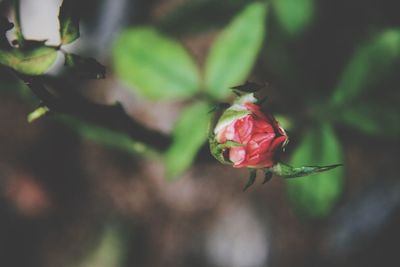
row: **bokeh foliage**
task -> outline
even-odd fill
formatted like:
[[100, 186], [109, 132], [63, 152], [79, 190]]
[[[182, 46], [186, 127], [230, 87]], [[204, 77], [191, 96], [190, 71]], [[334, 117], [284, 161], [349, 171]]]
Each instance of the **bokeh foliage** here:
[[[290, 200], [295, 208], [312, 216], [319, 217], [328, 215], [342, 190], [343, 180], [343, 168], [336, 168], [336, 169], [306, 177], [299, 179], [293, 179], [287, 180], [287, 188]], [[306, 130], [301, 142], [293, 153], [291, 162], [294, 166], [313, 165], [322, 165], [328, 163], [334, 163], [343, 162], [343, 154], [341, 146], [332, 128], [329, 124], [323, 123]]]
[[[176, 101], [189, 98], [194, 103], [182, 111], [182, 116], [178, 121], [173, 132], [173, 143], [166, 153], [165, 158], [167, 176], [173, 178], [179, 177], [192, 163], [198, 151], [207, 139], [208, 114], [215, 100], [222, 100], [228, 98], [230, 91], [229, 87], [243, 83], [252, 70], [263, 41], [263, 37], [266, 30], [266, 4], [256, 2], [248, 5], [223, 29], [211, 46], [204, 71], [198, 70], [189, 54], [178, 41], [157, 31], [154, 27], [137, 27], [123, 31], [114, 46], [113, 53], [114, 67], [118, 76], [135, 90], [149, 99]], [[199, 97], [202, 93], [205, 97]], [[200, 78], [199, 73], [203, 74]]]
[[155, 28], [147, 27], [125, 30], [120, 36], [116, 42], [113, 50], [114, 68], [119, 77], [142, 94], [151, 99], [178, 100], [184, 99], [193, 96], [199, 89], [200, 78], [197, 68], [190, 55], [179, 42], [160, 33]]
[[[207, 137], [206, 131], [209, 112], [216, 101], [226, 101], [229, 97], [229, 88], [244, 82], [252, 72], [268, 82], [269, 76], [281, 81], [277, 89], [284, 100], [278, 108], [271, 102], [272, 108], [279, 111], [292, 127], [289, 133], [295, 135], [289, 146], [295, 147], [290, 162], [294, 165], [312, 164], [317, 165], [345, 163], [346, 148], [342, 146], [338, 133], [341, 128], [357, 131], [361, 134], [378, 138], [396, 138], [400, 132], [400, 115], [398, 103], [398, 69], [400, 65], [400, 31], [398, 27], [377, 25], [357, 36], [357, 42], [348, 54], [343, 56], [343, 62], [330, 88], [319, 88], [318, 77], [310, 77], [310, 66], [319, 66], [322, 60], [316, 56], [306, 60], [294, 56], [307, 50], [307, 36], [316, 35], [315, 29], [321, 18], [321, 2], [312, 0], [239, 1], [190, 1], [179, 6], [152, 25], [127, 27], [114, 42], [112, 53], [113, 71], [130, 89], [153, 101], [164, 101], [184, 103], [184, 107], [171, 134], [173, 142], [163, 155], [168, 178], [176, 178], [182, 175], [191, 165]], [[329, 215], [340, 197], [345, 181], [346, 167], [287, 182], [288, 198], [300, 214], [317, 218]], [[9, 30], [9, 25], [2, 21], [1, 28], [0, 63], [18, 72], [28, 75], [41, 75], [46, 73], [56, 60], [60, 47], [52, 47], [41, 41], [25, 40], [18, 22], [14, 23], [19, 47], [10, 47], [5, 41], [5, 32]], [[103, 144], [135, 153], [144, 154], [149, 150], [126, 135], [73, 120], [65, 119], [69, 124], [84, 136]], [[203, 69], [201, 69], [179, 39], [179, 34], [194, 34], [217, 29], [216, 37], [210, 45]], [[72, 13], [69, 1], [65, 1], [59, 16], [61, 45], [72, 43], [79, 37], [79, 19]], [[104, 77], [105, 68], [89, 59], [72, 54], [65, 54], [66, 65], [86, 77], [97, 78]], [[220, 18], [211, 14], [225, 9], [228, 15]], [[205, 20], [201, 17], [210, 11], [211, 20]], [[300, 47], [298, 54], [290, 47]], [[332, 49], [324, 52], [331, 54], [337, 53]]]

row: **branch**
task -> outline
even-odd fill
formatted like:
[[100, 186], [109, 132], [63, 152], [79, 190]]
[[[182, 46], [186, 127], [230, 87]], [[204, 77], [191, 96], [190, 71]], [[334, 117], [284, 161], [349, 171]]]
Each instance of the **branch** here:
[[115, 105], [107, 105], [94, 103], [79, 94], [73, 90], [57, 90], [57, 95], [53, 94], [45, 87], [44, 78], [24, 75], [17, 73], [17, 76], [25, 82], [25, 83], [32, 91], [51, 111], [76, 117], [90, 123], [113, 130], [126, 133], [134, 140], [145, 144], [161, 152], [166, 150], [169, 146], [171, 142], [170, 138], [154, 130], [149, 129], [144, 126], [130, 117], [119, 103]]

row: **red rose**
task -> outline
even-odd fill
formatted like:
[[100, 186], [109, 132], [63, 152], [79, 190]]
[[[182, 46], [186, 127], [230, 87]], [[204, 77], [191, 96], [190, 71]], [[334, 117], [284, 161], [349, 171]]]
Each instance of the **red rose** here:
[[277, 161], [277, 154], [287, 142], [288, 138], [285, 132], [279, 125], [272, 115], [266, 115], [260, 110], [260, 106], [253, 103], [256, 101], [252, 94], [241, 98], [238, 102], [224, 112], [214, 131], [215, 137], [215, 141], [219, 144], [226, 144], [225, 148], [222, 152], [236, 168], [248, 167], [249, 168], [271, 168]]

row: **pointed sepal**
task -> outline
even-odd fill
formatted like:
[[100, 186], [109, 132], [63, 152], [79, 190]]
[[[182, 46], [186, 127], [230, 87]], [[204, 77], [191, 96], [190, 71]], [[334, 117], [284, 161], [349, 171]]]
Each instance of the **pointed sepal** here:
[[264, 184], [268, 182], [272, 179], [273, 174], [270, 169], [264, 169], [264, 180], [262, 184]]
[[338, 164], [323, 166], [311, 166], [293, 167], [289, 165], [281, 163], [277, 163], [277, 164], [270, 168], [269, 170], [274, 174], [283, 178], [293, 178], [311, 175], [312, 174], [323, 172], [342, 166], [342, 164]]
[[248, 81], [244, 84], [232, 87], [231, 88], [234, 92], [237, 91], [248, 93], [253, 93], [258, 91], [266, 87], [266, 84], [259, 84], [254, 82]]
[[244, 188], [243, 187], [243, 192], [247, 190], [251, 185], [253, 185], [256, 179], [256, 169], [249, 169], [249, 178]]

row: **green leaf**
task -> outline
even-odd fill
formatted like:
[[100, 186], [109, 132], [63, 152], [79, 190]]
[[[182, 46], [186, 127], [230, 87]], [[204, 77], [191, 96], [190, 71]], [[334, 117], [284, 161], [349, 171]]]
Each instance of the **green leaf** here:
[[400, 134], [400, 111], [398, 106], [389, 106], [391, 105], [381, 106], [374, 103], [368, 103], [364, 102], [362, 103], [357, 103], [342, 109], [338, 115], [338, 120], [348, 125], [364, 132], [370, 135], [377, 136], [398, 137]]
[[209, 112], [210, 107], [207, 103], [200, 102], [191, 106], [184, 110], [173, 131], [173, 143], [165, 154], [166, 172], [168, 178], [175, 178], [183, 173], [192, 163], [199, 149], [205, 142], [207, 138], [207, 133], [210, 116]]
[[163, 35], [154, 29], [149, 27], [144, 27], [124, 31], [117, 40], [113, 48], [113, 58], [115, 70], [118, 76], [132, 88], [136, 90], [143, 95], [151, 99], [178, 100], [187, 98], [197, 93], [200, 86], [200, 79], [198, 70], [194, 62], [188, 53], [180, 43], [168, 37]]
[[292, 35], [298, 34], [303, 32], [311, 23], [314, 17], [315, 9], [315, 0], [273, 0], [273, 7], [276, 18], [279, 23], [286, 32]]
[[231, 92], [230, 87], [243, 83], [248, 76], [254, 65], [258, 54], [261, 48], [263, 42], [265, 31], [265, 22], [267, 11], [266, 6], [262, 3], [256, 2], [249, 5], [238, 15], [234, 19], [223, 31], [216, 40], [212, 46], [206, 61], [205, 78], [206, 87], [210, 95], [217, 99], [222, 99], [227, 97]]
[[96, 59], [90, 58], [82, 57], [78, 55], [70, 53], [66, 53], [68, 54], [65, 54], [65, 66], [70, 67], [73, 73], [80, 78], [89, 79], [104, 79], [106, 70], [105, 67], [95, 60]]
[[[344, 171], [342, 167], [329, 171], [302, 178], [285, 180], [287, 183], [287, 190], [289, 199], [293, 207], [302, 215], [313, 217], [323, 217], [329, 214], [336, 202], [342, 190], [343, 178]], [[333, 130], [329, 124], [324, 124], [309, 130], [302, 141], [293, 154], [291, 162], [293, 166], [313, 165], [317, 166], [343, 162], [343, 158], [341, 146], [336, 137]]]
[[224, 152], [229, 146], [227, 145], [217, 143], [219, 142], [215, 139], [215, 135], [212, 133], [210, 134], [209, 135], [209, 145], [210, 151], [212, 155], [216, 159], [220, 162], [224, 164], [232, 164], [229, 160], [225, 159]]
[[395, 62], [400, 59], [400, 30], [387, 30], [375, 36], [370, 40], [358, 48], [350, 60], [344, 71], [336, 88], [331, 102], [336, 105], [348, 103], [358, 95], [366, 88], [378, 85], [379, 81], [389, 73]]
[[40, 75], [46, 73], [56, 60], [57, 56], [57, 51], [54, 47], [39, 46], [33, 45], [26, 49], [15, 49], [4, 51], [6, 50], [0, 50], [0, 64], [2, 64], [12, 68], [15, 70], [24, 74], [33, 75]]
[[59, 13], [60, 32], [61, 44], [68, 44], [73, 42], [80, 37], [79, 24], [79, 18], [78, 14], [79, 8], [76, 3], [78, 1], [70, 0], [63, 0]]

